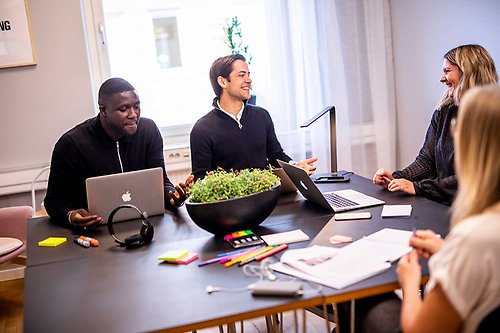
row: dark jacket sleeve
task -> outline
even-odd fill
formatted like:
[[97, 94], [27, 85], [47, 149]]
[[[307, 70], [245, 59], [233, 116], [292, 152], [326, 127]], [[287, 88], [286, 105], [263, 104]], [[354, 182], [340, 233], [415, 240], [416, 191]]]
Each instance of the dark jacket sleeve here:
[[81, 173], [79, 170], [81, 164], [74, 144], [69, 136], [63, 135], [56, 144], [53, 151], [51, 162], [51, 166], [46, 196], [44, 200], [45, 207], [52, 221], [61, 225], [69, 225], [67, 218], [67, 213], [71, 210], [87, 207], [78, 207], [82, 200], [80, 197], [82, 192], [85, 193], [85, 189], [80, 189], [81, 185], [80, 177]]
[[204, 177], [211, 168], [212, 160], [212, 155], [211, 146], [208, 137], [199, 133], [203, 133], [203, 129], [200, 129], [201, 124], [197, 123], [193, 128], [190, 134], [191, 163], [192, 167], [192, 173], [196, 180]]
[[445, 178], [425, 179], [419, 181], [413, 182], [416, 194], [447, 205], [451, 205], [457, 190], [458, 184], [456, 176], [450, 176]]
[[[423, 196], [435, 201], [450, 205], [457, 190], [457, 180], [455, 175], [442, 176], [442, 172], [436, 169], [436, 156], [437, 152], [436, 147], [436, 143], [439, 135], [443, 135], [438, 130], [444, 120], [441, 112], [437, 111], [433, 115], [431, 122], [428, 128], [423, 146], [420, 151], [414, 162], [405, 168], [401, 170], [393, 172], [393, 178], [403, 178], [412, 181], [417, 195]], [[445, 151], [440, 154], [453, 154], [453, 151]], [[446, 166], [450, 169], [453, 169], [453, 166]], [[451, 138], [443, 138], [446, 140], [451, 140]], [[452, 158], [450, 163], [454, 163]]]

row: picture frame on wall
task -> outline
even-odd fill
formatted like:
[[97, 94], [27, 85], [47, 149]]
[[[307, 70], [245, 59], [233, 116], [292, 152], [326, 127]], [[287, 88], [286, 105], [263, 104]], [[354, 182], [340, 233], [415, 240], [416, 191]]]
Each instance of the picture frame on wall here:
[[24, 66], [36, 65], [36, 61], [33, 40], [32, 36], [30, 19], [27, 0], [2, 0], [0, 3], [0, 68], [4, 68]]

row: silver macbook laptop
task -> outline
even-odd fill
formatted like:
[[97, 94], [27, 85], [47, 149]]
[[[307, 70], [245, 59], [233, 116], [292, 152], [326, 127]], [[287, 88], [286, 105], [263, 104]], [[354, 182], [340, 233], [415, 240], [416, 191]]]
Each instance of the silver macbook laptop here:
[[341, 190], [322, 193], [316, 185], [311, 179], [305, 170], [282, 161], [278, 161], [284, 170], [300, 192], [305, 198], [329, 210], [336, 212], [340, 212], [360, 208], [384, 204], [385, 202], [351, 189]]
[[[131, 204], [137, 207], [149, 216], [163, 214], [165, 210], [164, 205], [164, 193], [163, 170], [160, 166], [156, 168], [148, 169], [88, 178], [86, 182], [87, 198], [89, 213], [99, 215], [107, 222], [109, 215], [113, 209], [123, 204]], [[139, 218], [137, 211], [130, 209], [121, 209], [116, 214], [113, 221], [120, 221]]]
[[286, 173], [282, 168], [273, 168], [272, 171], [275, 175], [279, 177], [281, 182], [281, 193], [287, 193], [296, 192], [297, 190], [296, 186], [293, 183]]

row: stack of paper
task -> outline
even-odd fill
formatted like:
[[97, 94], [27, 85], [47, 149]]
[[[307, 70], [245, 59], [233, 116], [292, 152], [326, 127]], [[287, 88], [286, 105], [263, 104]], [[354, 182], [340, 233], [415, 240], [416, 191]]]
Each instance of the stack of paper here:
[[337, 248], [314, 245], [308, 248], [293, 250], [289, 250], [282, 255], [281, 262], [271, 266], [274, 270], [308, 280], [334, 288], [340, 289], [377, 274], [389, 268], [393, 262], [410, 251], [409, 242], [412, 232], [403, 230], [390, 229], [386, 228], [342, 248]]
[[309, 240], [309, 236], [299, 229], [297, 229], [292, 231], [272, 234], [268, 235], [262, 235], [261, 238], [269, 245], [274, 245], [287, 244]]
[[410, 205], [384, 205], [381, 215], [381, 217], [385, 218], [388, 217], [405, 217], [409, 218], [411, 216], [412, 206]]

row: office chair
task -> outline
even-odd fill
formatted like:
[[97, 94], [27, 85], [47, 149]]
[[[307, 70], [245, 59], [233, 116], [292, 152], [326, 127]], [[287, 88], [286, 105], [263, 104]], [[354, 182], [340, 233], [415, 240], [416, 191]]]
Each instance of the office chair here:
[[[15, 206], [13, 207], [0, 208], [0, 265], [9, 261], [20, 264], [25, 264], [25, 260], [16, 260], [17, 257], [26, 250], [27, 237], [26, 233], [27, 225], [27, 220], [33, 216], [33, 209], [29, 206]], [[0, 281], [7, 280], [10, 278], [6, 278], [0, 274]]]

